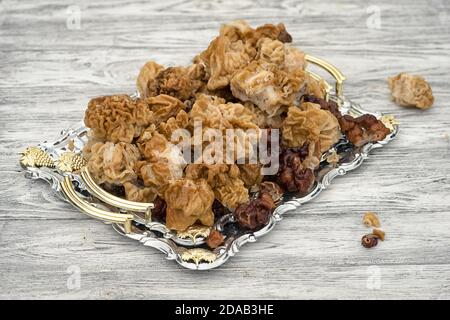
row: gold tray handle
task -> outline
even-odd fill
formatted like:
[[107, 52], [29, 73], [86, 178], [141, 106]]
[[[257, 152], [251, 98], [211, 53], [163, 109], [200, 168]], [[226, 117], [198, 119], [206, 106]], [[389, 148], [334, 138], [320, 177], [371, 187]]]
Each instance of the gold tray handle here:
[[139, 212], [143, 212], [147, 214], [151, 214], [151, 209], [155, 208], [153, 203], [148, 203], [136, 202], [123, 199], [113, 195], [109, 193], [96, 184], [94, 180], [88, 171], [87, 167], [83, 167], [80, 171], [80, 175], [82, 179], [90, 193], [102, 201], [117, 208], [119, 208], [128, 211]]
[[306, 61], [307, 61], [320, 67], [324, 69], [335, 78], [336, 82], [335, 89], [337, 97], [338, 96], [342, 96], [343, 90], [343, 85], [345, 78], [346, 80], [345, 76], [341, 73], [341, 71], [331, 64], [324, 60], [323, 59], [308, 55], [305, 56]]
[[72, 181], [69, 176], [66, 176], [60, 184], [62, 191], [68, 200], [81, 211], [89, 216], [102, 221], [106, 223], [115, 223], [124, 225], [124, 229], [126, 233], [131, 233], [131, 224], [133, 220], [133, 215], [129, 214], [125, 214], [115, 213], [100, 209], [93, 206], [81, 198], [76, 192], [73, 186]]

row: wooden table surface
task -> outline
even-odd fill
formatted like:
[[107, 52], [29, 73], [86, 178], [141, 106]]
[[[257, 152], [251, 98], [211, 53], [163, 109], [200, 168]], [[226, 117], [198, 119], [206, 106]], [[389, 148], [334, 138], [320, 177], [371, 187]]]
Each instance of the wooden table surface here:
[[[0, 298], [150, 299], [187, 298], [326, 298], [337, 299], [450, 298], [450, 107], [449, 103], [450, 2], [444, 0], [428, 1], [364, 1], [348, 0], [331, 3], [327, 1], [214, 1], [200, 0], [130, 1], [18, 1], [2, 0], [0, 5], [0, 169], [2, 180], [0, 203]], [[133, 92], [138, 69], [146, 60], [153, 59], [164, 65], [187, 64], [193, 56], [208, 45], [221, 24], [238, 18], [247, 20], [253, 25], [284, 22], [296, 45], [309, 53], [325, 58], [339, 67], [347, 77], [345, 94], [369, 110], [395, 114], [401, 123], [401, 132], [397, 139], [385, 148], [376, 151], [361, 168], [336, 180], [321, 196], [295, 212], [289, 213], [273, 232], [256, 243], [244, 246], [240, 253], [218, 269], [205, 272], [196, 272], [183, 269], [173, 262], [165, 260], [162, 254], [118, 235], [110, 227], [85, 216], [57, 198], [45, 182], [25, 179], [18, 163], [18, 153], [26, 147], [56, 136], [60, 130], [80, 121], [89, 98], [105, 94]], [[386, 78], [402, 71], [421, 74], [432, 84], [436, 105], [428, 111], [398, 107], [390, 101]], [[360, 245], [360, 237], [368, 231], [361, 223], [362, 214], [368, 210], [378, 213], [387, 236], [386, 241], [369, 251]], [[71, 285], [74, 273], [80, 272], [80, 286]]]

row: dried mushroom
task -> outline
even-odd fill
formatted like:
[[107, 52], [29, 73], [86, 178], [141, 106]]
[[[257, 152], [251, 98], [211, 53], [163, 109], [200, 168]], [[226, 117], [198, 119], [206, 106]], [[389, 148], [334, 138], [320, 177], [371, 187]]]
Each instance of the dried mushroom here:
[[289, 147], [295, 147], [302, 146], [306, 143], [312, 141], [318, 141], [319, 139], [320, 130], [316, 123], [310, 119], [308, 115], [311, 114], [296, 107], [290, 107], [288, 113], [288, 114], [282, 125], [282, 137], [285, 144]]
[[186, 163], [178, 148], [174, 145], [168, 144], [167, 148], [156, 158], [146, 161], [140, 161], [137, 165], [138, 170], [138, 175], [142, 180], [145, 186], [156, 188], [160, 196], [164, 191], [168, 184], [183, 177], [183, 170], [186, 165]]
[[198, 97], [189, 114], [191, 125], [194, 126], [196, 121], [197, 122], [201, 123], [203, 127], [206, 127], [220, 130], [225, 129], [237, 128], [244, 129], [258, 129], [258, 126], [255, 124], [256, 116], [252, 111], [241, 104], [233, 103], [226, 103], [224, 99], [217, 97], [202, 94]]
[[148, 97], [152, 95], [149, 91], [149, 83], [151, 83], [155, 81], [155, 79], [162, 70], [164, 70], [164, 67], [160, 65], [153, 61], [148, 61], [140, 70], [137, 80], [137, 87], [141, 97]]
[[[221, 160], [215, 162], [224, 162], [229, 163], [234, 160], [241, 158], [249, 159], [255, 155], [259, 133], [259, 128], [255, 123], [256, 115], [241, 104], [233, 103], [225, 103], [224, 99], [203, 94], [198, 97], [189, 114], [190, 118], [190, 126], [195, 131], [199, 125], [204, 139], [203, 154], [206, 158], [217, 158]], [[220, 139], [224, 136], [226, 140], [220, 149], [214, 141], [218, 134]], [[226, 129], [243, 129], [233, 131], [233, 137], [228, 139]]]
[[157, 130], [162, 134], [164, 135], [167, 140], [173, 143], [174, 143], [178, 142], [173, 135], [177, 130], [181, 129], [185, 129], [188, 127], [189, 123], [189, 115], [184, 110], [180, 110], [177, 115], [170, 118], [165, 122], [161, 122], [158, 126]]
[[373, 212], [366, 212], [364, 215], [363, 219], [363, 223], [368, 227], [374, 227], [379, 228], [381, 225], [377, 215]]
[[114, 142], [120, 142], [131, 143], [133, 139], [137, 137], [153, 120], [153, 113], [150, 109], [147, 104], [140, 101], [134, 101], [129, 96], [123, 95], [115, 95], [96, 98], [91, 100], [88, 105], [85, 115], [84, 122], [91, 130], [93, 138]]
[[140, 158], [140, 154], [138, 148], [134, 145], [121, 142], [115, 144], [111, 142], [99, 142], [92, 145], [90, 152], [90, 156], [87, 163], [87, 167], [95, 181], [99, 184], [105, 183], [115, 185], [122, 185], [126, 182], [136, 181], [137, 175], [135, 171], [135, 167]]
[[232, 24], [224, 25], [221, 27], [219, 36], [212, 41], [207, 49], [195, 58], [194, 62], [199, 63], [203, 63], [206, 67], [209, 78], [207, 85], [209, 90], [214, 90], [228, 86], [231, 78], [236, 71], [246, 66], [256, 55], [256, 50], [250, 43], [246, 41], [246, 34], [251, 33], [252, 29], [248, 24], [243, 21], [238, 21]]
[[289, 72], [279, 68], [276, 64], [260, 60], [251, 62], [247, 67], [237, 72], [231, 80], [231, 89], [234, 96], [243, 101], [250, 101], [256, 105], [270, 117], [278, 115], [286, 109], [282, 107], [297, 104], [301, 96], [305, 93], [306, 83], [306, 74], [303, 70], [299, 69]]
[[305, 54], [301, 51], [296, 48], [289, 45], [278, 40], [273, 40], [269, 38], [262, 38], [257, 44], [259, 48], [257, 58], [268, 62], [277, 64], [280, 68], [288, 72], [292, 72], [296, 70], [304, 70], [306, 66]]
[[157, 195], [155, 190], [152, 188], [141, 186], [135, 183], [131, 182], [125, 182], [123, 184], [125, 191], [125, 195], [127, 200], [139, 202], [144, 202], [149, 203], [154, 201]]
[[186, 110], [186, 105], [176, 98], [165, 94], [161, 94], [153, 97], [148, 98], [143, 101], [148, 104], [148, 108], [153, 111], [153, 123], [159, 124], [168, 120], [169, 118], [174, 117], [182, 110]]
[[248, 201], [249, 197], [248, 189], [245, 186], [243, 181], [238, 178], [228, 178], [224, 184], [215, 188], [214, 192], [216, 199], [226, 207], [230, 209], [235, 209], [239, 205]]
[[186, 168], [185, 173], [186, 177], [190, 179], [205, 179], [212, 188], [225, 184], [228, 179], [235, 178], [239, 178], [239, 169], [237, 165], [217, 164], [210, 164], [212, 165], [204, 164], [189, 164]]
[[302, 104], [300, 108], [294, 107], [289, 108], [287, 117], [282, 126], [282, 134], [283, 140], [288, 147], [298, 147], [308, 143], [320, 142], [320, 151], [322, 152], [326, 151], [340, 139], [341, 134], [338, 120], [328, 111], [320, 109], [320, 105], [307, 102]]
[[239, 166], [238, 164], [239, 170], [239, 177], [244, 183], [245, 187], [250, 189], [252, 187], [260, 185], [261, 181], [263, 180], [263, 176], [261, 174], [261, 165], [259, 164], [240, 164]]
[[194, 78], [194, 76], [189, 72], [193, 69], [182, 67], [169, 67], [159, 72], [155, 78], [150, 80], [147, 84], [146, 91], [146, 96], [149, 97], [156, 96], [162, 94], [169, 95], [184, 101], [194, 97], [196, 92], [202, 87], [203, 83], [199, 80]]
[[153, 97], [162, 94], [170, 95], [183, 101], [193, 98], [195, 95], [204, 85], [203, 81], [205, 76], [205, 71], [203, 66], [198, 64], [194, 64], [188, 67], [172, 67], [166, 68], [152, 61], [148, 61], [141, 69], [137, 79], [137, 85], [141, 98]]
[[431, 87], [427, 81], [422, 77], [418, 75], [412, 75], [405, 73], [401, 73], [396, 76], [388, 78], [388, 84], [391, 91], [392, 98], [395, 103], [401, 106], [414, 106], [421, 109], [428, 109], [433, 105], [434, 99]]
[[167, 204], [166, 213], [166, 224], [168, 228], [179, 231], [183, 231], [198, 221], [202, 224], [208, 226], [212, 226], [214, 223], [214, 215], [212, 211], [212, 206], [214, 199], [214, 193], [205, 180], [201, 179], [196, 181], [188, 179], [180, 179], [170, 184], [166, 190], [164, 196], [164, 198]]
[[262, 38], [269, 38], [274, 40], [278, 40], [284, 43], [288, 43], [292, 42], [292, 38], [285, 28], [284, 24], [280, 23], [276, 25], [270, 24], [266, 24], [256, 28], [257, 29], [253, 31], [251, 35], [251, 41], [256, 41]]
[[292, 39], [285, 29], [284, 24], [272, 25], [268, 24], [255, 29], [251, 28], [245, 21], [236, 21], [221, 27], [219, 36], [212, 41], [207, 49], [195, 58], [193, 62], [205, 65], [205, 70], [208, 77], [207, 88], [210, 90], [216, 90], [228, 86], [233, 75], [238, 71], [243, 68], [255, 58], [257, 54], [257, 49], [256, 45], [258, 40], [266, 38], [277, 40], [284, 42], [290, 42]]
[[193, 179], [205, 179], [214, 192], [216, 199], [224, 206], [228, 208], [233, 209], [240, 204], [246, 202], [249, 196], [248, 189], [244, 186], [244, 182], [239, 178], [240, 172], [238, 165], [216, 164], [209, 165], [205, 164], [191, 164], [186, 167], [185, 175], [186, 173], [186, 178]]
[[169, 182], [183, 178], [183, 173], [186, 163], [180, 148], [176, 145], [168, 141], [165, 136], [158, 132], [153, 124], [144, 131], [136, 142], [142, 156], [142, 160], [136, 163], [136, 171], [139, 177], [143, 182], [144, 186], [149, 187], [153, 187], [157, 191], [158, 195], [162, 195]]
[[373, 229], [372, 234], [382, 241], [386, 240], [385, 239], [385, 232], [379, 229]]
[[267, 113], [262, 110], [249, 101], [246, 102], [242, 104], [248, 109], [256, 116], [253, 121], [259, 128], [261, 128], [272, 129], [270, 128], [280, 129], [285, 118], [285, 114], [282, 113], [278, 115], [270, 117]]

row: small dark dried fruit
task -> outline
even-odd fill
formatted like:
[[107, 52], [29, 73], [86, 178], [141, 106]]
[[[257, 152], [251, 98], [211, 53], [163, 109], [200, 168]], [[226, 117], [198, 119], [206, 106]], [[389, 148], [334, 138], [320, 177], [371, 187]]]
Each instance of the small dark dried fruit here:
[[125, 188], [121, 185], [115, 185], [106, 183], [101, 185], [103, 189], [116, 196], [119, 197], [125, 198]]
[[214, 201], [212, 205], [212, 210], [216, 218], [220, 217], [226, 214], [227, 213], [226, 209], [222, 204], [221, 202], [216, 199], [214, 199]]
[[378, 237], [373, 234], [366, 234], [368, 235], [364, 235], [361, 240], [361, 244], [366, 248], [371, 248], [377, 245], [378, 243]]
[[313, 184], [315, 179], [314, 172], [310, 169], [304, 169], [295, 173], [295, 180], [298, 192], [303, 193], [307, 193], [310, 189]]
[[212, 230], [206, 240], [206, 244], [211, 248], [214, 249], [221, 245], [224, 241], [224, 236], [217, 230]]
[[308, 102], [320, 105], [322, 109], [326, 110], [330, 112], [339, 120], [342, 116], [342, 115], [337, 104], [333, 101], [328, 101], [328, 102], [324, 99], [317, 97], [313, 95], [304, 95], [302, 98], [304, 102]]
[[310, 188], [313, 184], [315, 179], [313, 170], [303, 167], [302, 162], [308, 155], [309, 153], [308, 145], [306, 143], [303, 147], [295, 148], [288, 148], [282, 151], [280, 158], [280, 167], [277, 176], [277, 181], [284, 190], [291, 192], [297, 192], [304, 193], [308, 192]]
[[234, 216], [236, 220], [242, 227], [253, 230], [259, 227], [261, 227], [267, 224], [275, 206], [272, 198], [270, 194], [264, 193], [260, 193], [259, 197], [250, 201], [249, 203], [239, 205], [234, 212]]
[[339, 122], [341, 129], [345, 134], [350, 142], [358, 146], [362, 145], [368, 142], [380, 141], [384, 139], [391, 131], [387, 128], [386, 128], [384, 124], [374, 116], [370, 114], [365, 114], [357, 118], [354, 118], [349, 115], [345, 115], [340, 118]]
[[278, 40], [284, 43], [291, 43], [292, 41], [292, 37], [286, 30], [282, 30], [278, 36]]
[[151, 212], [152, 218], [153, 219], [159, 220], [161, 221], [165, 221], [166, 215], [166, 207], [167, 207], [166, 203], [162, 198], [158, 197], [155, 197], [157, 198], [153, 201], [154, 207]]

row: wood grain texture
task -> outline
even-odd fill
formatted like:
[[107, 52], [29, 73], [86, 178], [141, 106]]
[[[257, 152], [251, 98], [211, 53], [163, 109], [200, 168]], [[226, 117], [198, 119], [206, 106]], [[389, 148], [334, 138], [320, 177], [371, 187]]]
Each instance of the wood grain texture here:
[[[448, 89], [450, 64], [450, 2], [444, 0], [396, 1], [381, 0], [366, 2], [353, 0], [335, 1], [218, 1], [196, 0], [134, 1], [76, 1], [81, 13], [81, 29], [73, 30], [66, 28], [67, 10], [74, 1], [18, 1], [2, 0], [0, 5], [0, 170], [3, 179], [0, 203], [0, 298], [153, 299], [182, 298], [388, 298], [450, 298], [450, 94]], [[367, 109], [392, 113], [401, 121], [401, 132], [397, 140], [373, 154], [363, 167], [337, 180], [317, 199], [295, 212], [289, 213], [273, 232], [256, 243], [245, 246], [240, 254], [218, 269], [205, 272], [192, 272], [164, 259], [162, 254], [119, 236], [108, 226], [87, 218], [53, 195], [44, 182], [25, 180], [18, 164], [18, 152], [28, 146], [56, 136], [59, 130], [80, 121], [89, 98], [100, 95], [133, 91], [136, 74], [145, 60], [154, 59], [165, 65], [185, 64], [214, 37], [220, 24], [236, 19], [245, 19], [254, 25], [270, 22], [284, 22], [296, 45], [309, 53], [325, 58], [339, 67], [346, 75], [345, 93]], [[395, 106], [389, 99], [386, 78], [402, 71], [421, 74], [432, 84], [436, 106], [426, 112]], [[367, 210], [378, 212], [387, 235], [387, 240], [369, 251], [360, 246], [360, 237], [368, 231], [361, 223], [362, 213]], [[80, 266], [82, 287], [71, 291], [67, 286], [67, 268], [72, 265]], [[370, 5], [380, 9], [381, 29], [367, 28], [367, 19], [372, 13]]]

